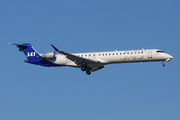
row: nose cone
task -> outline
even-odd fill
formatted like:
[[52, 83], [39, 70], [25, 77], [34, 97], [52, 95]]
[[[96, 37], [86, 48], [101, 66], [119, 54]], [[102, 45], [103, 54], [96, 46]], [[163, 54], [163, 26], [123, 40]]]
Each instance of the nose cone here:
[[169, 55], [169, 58], [172, 59], [173, 59], [173, 56]]
[[173, 60], [173, 56], [172, 56], [168, 54], [167, 55], [166, 60], [167, 62], [171, 61], [172, 58]]
[[25, 60], [23, 61], [27, 63], [28, 63], [28, 59], [27, 59]]

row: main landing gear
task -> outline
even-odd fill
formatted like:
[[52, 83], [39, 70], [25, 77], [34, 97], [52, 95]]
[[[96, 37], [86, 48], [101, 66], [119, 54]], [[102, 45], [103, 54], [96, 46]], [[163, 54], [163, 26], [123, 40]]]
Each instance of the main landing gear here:
[[82, 71], [86, 71], [86, 74], [89, 75], [91, 74], [91, 72], [88, 68], [86, 64], [83, 64], [81, 68]]
[[82, 71], [86, 71], [87, 67], [86, 66], [82, 66], [81, 69]]
[[91, 71], [87, 69], [86, 72], [87, 75], [90, 75], [91, 73]]

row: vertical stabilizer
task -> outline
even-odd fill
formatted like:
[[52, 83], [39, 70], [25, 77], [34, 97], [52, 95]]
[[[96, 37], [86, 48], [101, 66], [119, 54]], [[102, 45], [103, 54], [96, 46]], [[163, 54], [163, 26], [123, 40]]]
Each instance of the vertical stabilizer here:
[[33, 48], [31, 44], [28, 43], [20, 44], [11, 43], [11, 44], [16, 45], [17, 45], [17, 46], [19, 49], [19, 51], [23, 51], [25, 55], [27, 58], [26, 63], [28, 61], [30, 63], [34, 63], [41, 60], [40, 54]]

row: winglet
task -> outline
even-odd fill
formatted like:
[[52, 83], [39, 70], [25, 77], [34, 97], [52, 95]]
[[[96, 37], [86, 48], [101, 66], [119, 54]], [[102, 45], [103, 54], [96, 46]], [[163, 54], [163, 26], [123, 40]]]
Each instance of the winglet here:
[[51, 45], [55, 50], [56, 51], [61, 51], [53, 45], [51, 43]]

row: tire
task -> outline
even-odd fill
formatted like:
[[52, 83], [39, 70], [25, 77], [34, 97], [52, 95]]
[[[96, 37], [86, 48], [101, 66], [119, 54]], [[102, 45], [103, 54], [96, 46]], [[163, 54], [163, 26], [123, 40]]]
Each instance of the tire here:
[[83, 71], [86, 71], [86, 68], [85, 67], [81, 67], [82, 72]]
[[89, 75], [91, 74], [91, 71], [90, 70], [86, 70], [86, 74]]

